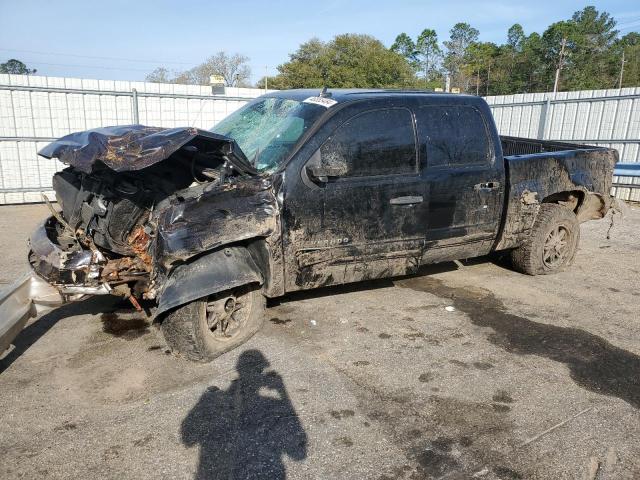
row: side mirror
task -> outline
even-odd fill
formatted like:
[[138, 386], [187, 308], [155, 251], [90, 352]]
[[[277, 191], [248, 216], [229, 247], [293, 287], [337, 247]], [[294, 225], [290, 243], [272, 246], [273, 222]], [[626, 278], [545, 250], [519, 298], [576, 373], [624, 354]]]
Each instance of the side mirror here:
[[322, 154], [321, 150], [318, 150], [312, 157], [306, 166], [307, 175], [313, 180], [324, 183], [328, 182], [330, 178], [335, 178], [347, 175], [348, 171], [348, 166], [343, 156], [336, 153], [328, 154]]

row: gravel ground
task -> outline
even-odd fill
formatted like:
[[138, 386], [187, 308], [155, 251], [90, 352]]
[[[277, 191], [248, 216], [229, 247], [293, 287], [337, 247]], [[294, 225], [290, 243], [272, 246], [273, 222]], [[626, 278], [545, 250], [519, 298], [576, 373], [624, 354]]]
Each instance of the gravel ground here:
[[[418, 276], [327, 289], [291, 295], [271, 304], [263, 330], [245, 345], [207, 365], [194, 364], [170, 355], [156, 327], [117, 311], [123, 306], [110, 298], [95, 298], [61, 308], [28, 325], [0, 365], [0, 478], [93, 478], [138, 479], [151, 478], [380, 479], [474, 478], [489, 479], [640, 479], [640, 239], [640, 208], [631, 208], [607, 241], [608, 220], [583, 224], [580, 251], [571, 270], [554, 276], [529, 277], [512, 272], [499, 261], [482, 259], [427, 268]], [[26, 236], [47, 211], [42, 205], [0, 207], [0, 244], [4, 246], [0, 283], [9, 283], [25, 270]]]

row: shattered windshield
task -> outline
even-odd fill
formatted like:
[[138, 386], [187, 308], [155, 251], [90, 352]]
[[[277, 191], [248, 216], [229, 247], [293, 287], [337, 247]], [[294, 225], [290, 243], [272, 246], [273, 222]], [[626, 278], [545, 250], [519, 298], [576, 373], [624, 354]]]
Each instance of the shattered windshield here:
[[275, 170], [281, 162], [285, 159], [302, 136], [327, 109], [323, 106], [282, 98], [259, 98], [231, 114], [211, 129], [212, 132], [233, 138], [254, 167], [261, 172], [269, 172]]

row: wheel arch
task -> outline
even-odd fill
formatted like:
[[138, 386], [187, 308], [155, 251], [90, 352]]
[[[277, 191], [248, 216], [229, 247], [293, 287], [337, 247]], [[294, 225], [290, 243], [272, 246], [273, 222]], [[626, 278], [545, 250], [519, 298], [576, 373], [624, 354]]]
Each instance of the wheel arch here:
[[599, 219], [605, 216], [609, 208], [609, 204], [603, 195], [583, 189], [572, 189], [553, 193], [542, 199], [541, 203], [554, 203], [564, 206], [574, 212], [581, 223], [592, 219]]
[[215, 250], [206, 252], [179, 265], [173, 269], [162, 287], [158, 303], [157, 316], [179, 306], [209, 295], [240, 286], [255, 283], [263, 285], [268, 275], [268, 256], [265, 262], [263, 248], [258, 238], [246, 243], [228, 245]]

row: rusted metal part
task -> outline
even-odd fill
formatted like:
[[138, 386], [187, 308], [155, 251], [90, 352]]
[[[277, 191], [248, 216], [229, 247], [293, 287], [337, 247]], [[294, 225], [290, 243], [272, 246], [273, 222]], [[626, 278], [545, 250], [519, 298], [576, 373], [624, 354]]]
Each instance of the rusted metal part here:
[[135, 297], [132, 295], [130, 295], [127, 297], [130, 302], [134, 308], [138, 311], [142, 311], [142, 308]]
[[143, 225], [139, 225], [134, 228], [128, 237], [128, 241], [137, 257], [139, 257], [147, 267], [146, 271], [150, 271], [152, 262], [151, 256], [149, 252], [150, 238], [148, 234], [147, 234]]
[[142, 311], [142, 308], [130, 289], [128, 285], [123, 283], [115, 286], [112, 291], [112, 295], [120, 296], [128, 300], [137, 311]]
[[139, 257], [123, 257], [121, 258], [107, 261], [101, 272], [101, 280], [108, 282], [115, 282], [128, 279], [135, 278], [135, 274], [142, 272], [149, 272], [151, 267], [149, 264], [145, 263], [143, 259]]

